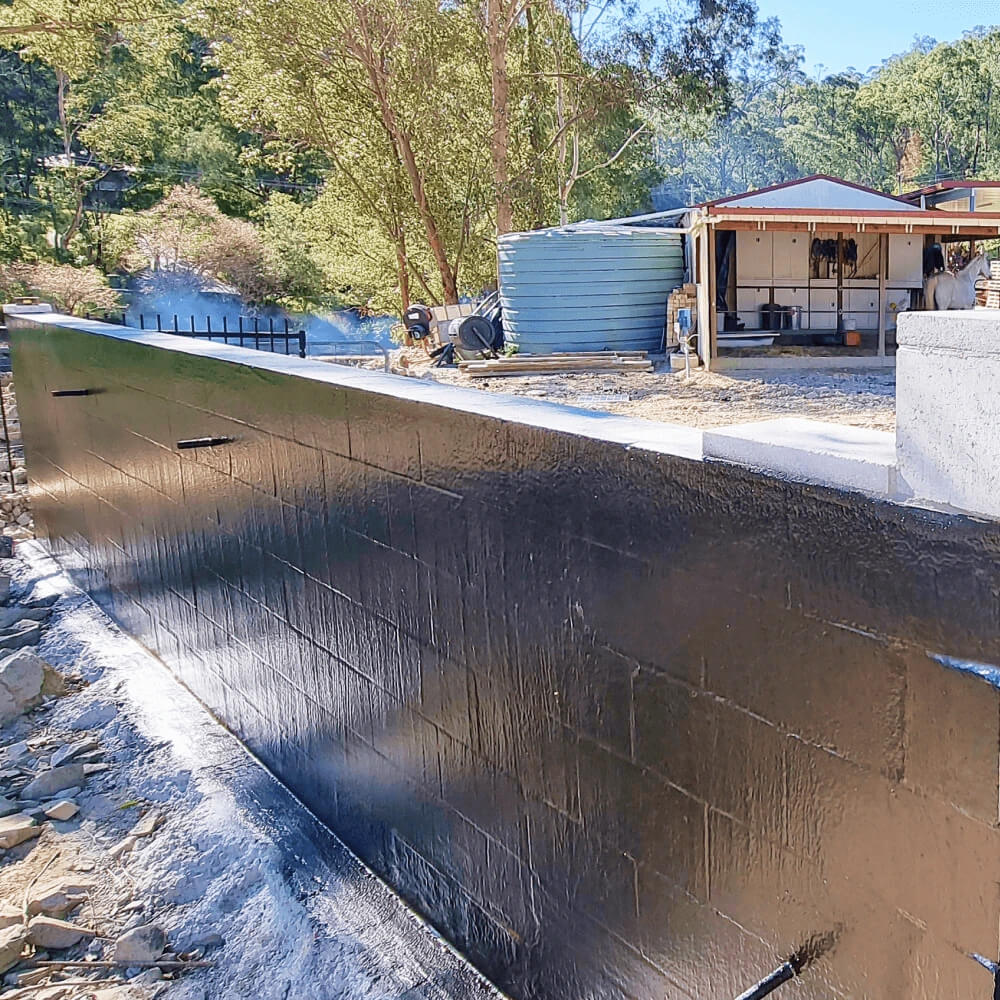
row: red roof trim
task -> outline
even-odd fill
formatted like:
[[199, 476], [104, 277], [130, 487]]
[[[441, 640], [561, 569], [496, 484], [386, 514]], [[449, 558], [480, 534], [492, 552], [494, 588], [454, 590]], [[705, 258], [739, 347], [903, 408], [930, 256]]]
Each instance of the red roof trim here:
[[910, 203], [902, 197], [893, 195], [831, 175], [823, 174], [814, 174], [808, 176], [776, 184], [735, 195], [728, 196], [704, 203], [701, 207], [709, 208], [715, 206], [722, 205], [749, 196], [767, 193], [792, 187], [816, 180], [825, 180], [867, 193], [909, 205]]

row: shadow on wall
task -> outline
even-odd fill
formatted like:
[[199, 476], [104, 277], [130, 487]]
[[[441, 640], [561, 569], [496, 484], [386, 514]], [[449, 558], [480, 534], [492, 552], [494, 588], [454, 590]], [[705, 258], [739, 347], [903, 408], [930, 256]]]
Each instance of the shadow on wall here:
[[[314, 380], [229, 362], [46, 326], [38, 331], [25, 316], [12, 322], [21, 411], [40, 527], [57, 557], [360, 855], [500, 986], [517, 998], [666, 997], [732, 1000], [790, 960], [815, 955], [790, 990], [801, 996], [942, 997], [987, 995], [988, 975], [967, 954], [997, 954], [1000, 896], [984, 872], [997, 871], [1000, 690], [939, 657], [1000, 664], [995, 576], [1000, 538], [994, 526], [493, 418], [449, 409], [447, 389], [426, 386], [424, 403], [393, 396], [393, 380], [324, 369]], [[80, 383], [104, 388], [88, 397], [52, 398], [50, 388]], [[227, 438], [225, 445], [177, 451], [178, 439]]]

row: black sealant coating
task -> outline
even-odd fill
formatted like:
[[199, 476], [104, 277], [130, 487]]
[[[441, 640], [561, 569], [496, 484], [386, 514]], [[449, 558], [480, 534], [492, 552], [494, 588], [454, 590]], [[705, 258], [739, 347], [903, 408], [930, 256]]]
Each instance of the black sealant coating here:
[[[1000, 692], [983, 678], [1000, 660], [999, 526], [921, 511], [387, 395], [156, 347], [12, 319], [14, 363], [37, 522], [54, 553], [124, 626], [148, 646], [352, 847], [496, 982], [517, 998], [687, 998], [733, 1000], [789, 961], [802, 972], [774, 994], [783, 998], [967, 998], [988, 996], [991, 983], [969, 954], [998, 955]], [[51, 391], [81, 384], [103, 390], [83, 397], [52, 397]], [[177, 450], [177, 441], [231, 438], [224, 446]]]

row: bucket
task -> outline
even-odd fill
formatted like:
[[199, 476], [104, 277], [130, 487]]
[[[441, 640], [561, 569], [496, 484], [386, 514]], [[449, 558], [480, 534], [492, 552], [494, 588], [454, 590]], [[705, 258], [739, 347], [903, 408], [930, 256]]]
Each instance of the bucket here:
[[803, 307], [798, 305], [789, 307], [790, 311], [791, 329], [797, 331], [801, 329], [801, 324]]
[[845, 346], [857, 347], [861, 347], [861, 334], [856, 330], [845, 330], [844, 337]]

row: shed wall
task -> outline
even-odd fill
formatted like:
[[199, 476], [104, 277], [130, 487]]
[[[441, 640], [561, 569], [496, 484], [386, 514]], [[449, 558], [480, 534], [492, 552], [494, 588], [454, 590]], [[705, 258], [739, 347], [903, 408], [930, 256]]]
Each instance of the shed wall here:
[[[124, 627], [146, 644], [364, 859], [502, 987], [519, 999], [673, 997], [731, 1000], [795, 951], [833, 944], [782, 997], [958, 998], [990, 995], [990, 977], [966, 953], [998, 954], [1000, 701], [983, 665], [1000, 663], [997, 524], [903, 508], [582, 436], [565, 410], [563, 432], [503, 418], [505, 400], [483, 397], [481, 416], [450, 407], [448, 390], [429, 386], [419, 402], [409, 380], [257, 356], [252, 352], [117, 331], [95, 334], [12, 316], [14, 364], [38, 525], [53, 552]], [[180, 439], [232, 437], [229, 445], [178, 451]], [[51, 389], [99, 389], [89, 396], [52, 398]]]

